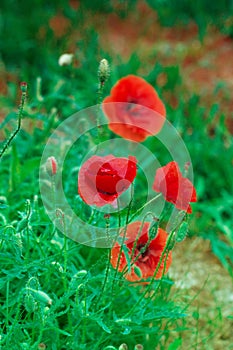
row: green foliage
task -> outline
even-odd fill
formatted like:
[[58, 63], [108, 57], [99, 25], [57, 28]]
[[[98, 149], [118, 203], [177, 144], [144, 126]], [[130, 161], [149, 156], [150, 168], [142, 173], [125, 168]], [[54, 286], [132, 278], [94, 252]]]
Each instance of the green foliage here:
[[220, 28], [228, 35], [232, 35], [233, 31], [232, 25], [227, 27], [225, 25], [227, 19], [232, 19], [233, 11], [233, 4], [231, 0], [217, 1], [214, 2], [210, 0], [199, 0], [192, 2], [188, 0], [180, 0], [176, 1], [168, 0], [147, 0], [147, 2], [153, 9], [157, 11], [159, 20], [163, 25], [169, 26], [173, 26], [178, 23], [188, 24], [190, 21], [194, 21], [198, 25], [200, 37], [201, 35], [202, 39], [209, 24], [213, 24]]

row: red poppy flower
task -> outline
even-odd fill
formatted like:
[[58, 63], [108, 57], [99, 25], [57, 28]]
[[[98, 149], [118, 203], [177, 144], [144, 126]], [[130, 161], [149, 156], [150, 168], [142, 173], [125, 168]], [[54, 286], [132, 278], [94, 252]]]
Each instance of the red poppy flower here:
[[93, 156], [84, 163], [81, 168], [78, 177], [78, 191], [81, 197], [86, 203], [90, 205], [103, 206], [110, 203], [113, 204], [117, 197], [129, 188], [135, 177], [137, 169], [136, 166], [136, 158], [129, 155], [129, 159], [125, 158], [117, 158], [112, 155], [102, 157], [98, 156]]
[[[149, 238], [148, 234], [150, 223], [146, 222], [143, 224], [139, 221], [129, 224], [127, 228], [125, 244], [127, 248], [130, 261], [133, 264], [129, 272], [128, 267], [128, 263], [127, 258], [124, 251], [122, 250], [119, 264], [118, 269], [119, 273], [126, 269], [125, 278], [130, 281], [138, 281], [142, 279], [146, 279], [153, 276], [160, 259], [163, 251], [166, 245], [167, 237], [167, 233], [163, 229], [159, 228], [156, 236], [149, 244], [146, 250], [139, 255], [139, 254], [142, 249], [147, 243]], [[118, 258], [120, 253], [120, 247], [119, 243], [115, 243], [111, 251], [111, 262], [112, 265], [116, 270]], [[155, 277], [158, 279], [162, 277], [165, 262], [166, 254], [161, 264]], [[169, 252], [166, 262], [165, 274], [167, 272], [171, 264], [172, 258], [171, 252]], [[137, 267], [140, 271], [140, 277], [135, 271]], [[136, 239], [136, 246], [134, 249], [135, 241]], [[139, 238], [137, 237], [139, 233]], [[120, 234], [123, 235], [123, 232]]]
[[[144, 141], [149, 136], [157, 134], [161, 129], [164, 123], [166, 114], [165, 107], [154, 88], [142, 78], [132, 75], [128, 75], [118, 81], [114, 87], [111, 90], [110, 96], [106, 97], [103, 102], [103, 110], [109, 121], [109, 128], [115, 133], [127, 139], [139, 142]], [[117, 103], [119, 102], [125, 102], [123, 103]]]
[[167, 201], [173, 203], [176, 207], [178, 209], [186, 211], [186, 212], [191, 214], [192, 210], [189, 202], [197, 202], [196, 191], [193, 185], [190, 180], [182, 176], [178, 165], [174, 160], [165, 166], [158, 169], [156, 172], [153, 188], [156, 192], [161, 192], [166, 200]]

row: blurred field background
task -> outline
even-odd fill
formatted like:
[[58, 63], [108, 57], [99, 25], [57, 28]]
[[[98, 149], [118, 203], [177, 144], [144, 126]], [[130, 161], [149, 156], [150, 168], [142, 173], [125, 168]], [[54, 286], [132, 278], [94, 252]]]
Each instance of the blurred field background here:
[[[166, 106], [168, 120], [176, 127], [190, 152], [194, 173], [194, 181], [198, 195], [198, 202], [194, 205], [187, 239], [175, 247], [169, 276], [174, 283], [170, 292], [170, 298], [174, 303], [187, 305], [187, 316], [176, 321], [174, 328], [160, 322], [164, 333], [146, 346], [145, 350], [151, 350], [153, 341], [157, 349], [203, 349], [210, 350], [233, 349], [232, 318], [233, 292], [232, 288], [233, 264], [233, 177], [232, 173], [233, 161], [232, 137], [233, 131], [233, 103], [232, 99], [233, 77], [233, 2], [229, 0], [219, 2], [197, 0], [192, 3], [187, 0], [174, 1], [170, 0], [93, 1], [61, 0], [52, 3], [42, 0], [28, 1], [2, 0], [0, 6], [0, 140], [2, 144], [16, 126], [16, 114], [20, 96], [19, 81], [27, 81], [29, 88], [21, 132], [0, 163], [0, 231], [1, 237], [0, 308], [0, 349], [39, 349], [39, 344], [46, 343], [48, 349], [88, 349], [92, 347], [76, 347], [68, 342], [70, 325], [61, 327], [72, 321], [66, 319], [70, 296], [63, 296], [67, 284], [55, 264], [50, 272], [42, 260], [50, 257], [68, 271], [67, 282], [77, 270], [86, 269], [101, 258], [102, 253], [97, 251], [95, 256], [89, 256], [86, 247], [76, 248], [74, 241], [68, 241], [70, 252], [66, 261], [59, 247], [64, 245], [64, 237], [57, 238], [57, 242], [47, 239], [52, 229], [44, 212], [39, 193], [38, 174], [41, 154], [52, 129], [75, 112], [89, 106], [96, 104], [98, 83], [97, 72], [100, 60], [105, 57], [111, 64], [111, 76], [104, 89], [104, 95], [108, 95], [111, 88], [118, 79], [128, 74], [135, 74], [143, 77], [155, 87]], [[26, 307], [26, 312], [17, 297], [33, 275], [39, 277], [42, 287], [62, 301], [56, 316], [48, 315], [50, 326], [45, 327], [41, 333], [33, 329], [42, 323], [42, 310], [38, 317]], [[137, 336], [117, 333], [113, 335], [106, 332], [106, 342], [99, 345], [98, 350], [112, 344], [118, 346], [125, 341], [133, 350], [134, 338], [140, 343], [146, 342], [146, 328], [141, 332], [137, 329]], [[64, 53], [74, 53], [73, 63], [68, 66], [59, 66], [58, 59]], [[20, 224], [27, 215], [25, 207], [25, 200], [30, 200], [33, 214], [27, 227]], [[54, 337], [48, 334], [53, 327], [59, 329]], [[97, 264], [96, 269], [100, 272], [103, 266]], [[76, 259], [76, 249], [79, 253], [78, 263]], [[24, 263], [20, 259], [22, 253], [25, 258]], [[98, 323], [104, 333], [104, 326]]]

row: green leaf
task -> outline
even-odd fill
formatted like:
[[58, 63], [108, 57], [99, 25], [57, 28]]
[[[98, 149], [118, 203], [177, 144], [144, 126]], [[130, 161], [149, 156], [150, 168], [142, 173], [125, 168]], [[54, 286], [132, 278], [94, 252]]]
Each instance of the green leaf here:
[[102, 319], [98, 318], [96, 321], [98, 324], [106, 333], [111, 334], [111, 331], [108, 327], [103, 321]]
[[33, 158], [31, 159], [25, 160], [21, 170], [21, 181], [22, 181], [34, 171], [36, 171], [38, 172], [40, 164], [40, 160], [41, 160], [38, 156], [37, 158]]
[[176, 338], [173, 343], [170, 344], [168, 348], [168, 350], [175, 350], [180, 349], [180, 347], [182, 344], [182, 339], [180, 338]]

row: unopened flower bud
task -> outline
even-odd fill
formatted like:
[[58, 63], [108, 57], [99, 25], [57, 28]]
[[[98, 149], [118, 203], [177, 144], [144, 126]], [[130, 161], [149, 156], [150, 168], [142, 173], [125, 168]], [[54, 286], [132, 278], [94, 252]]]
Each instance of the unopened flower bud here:
[[44, 308], [43, 312], [44, 310], [44, 314], [48, 314], [50, 312], [50, 308], [48, 306], [44, 307]]
[[59, 208], [57, 208], [56, 211], [56, 217], [59, 218], [64, 219], [64, 215], [63, 211]]
[[185, 169], [187, 172], [191, 164], [190, 162], [186, 162], [185, 165]]
[[24, 229], [28, 227], [29, 222], [28, 218], [23, 218], [22, 220], [18, 222], [17, 229], [18, 232], [20, 232], [24, 230]]
[[45, 350], [46, 348], [46, 344], [42, 343], [41, 343], [39, 344], [38, 345], [38, 350]]
[[30, 292], [36, 300], [45, 304], [52, 305], [52, 299], [45, 293], [39, 290], [36, 290], [31, 288], [27, 288], [27, 292]]
[[142, 344], [137, 344], [136, 346], [135, 344], [134, 350], [143, 350], [144, 348]]
[[25, 296], [24, 301], [25, 308], [27, 311], [28, 312], [34, 312], [35, 310], [36, 305], [36, 301], [35, 300], [31, 294], [27, 293]]
[[119, 346], [119, 350], [128, 350], [128, 348], [127, 344], [124, 343]]
[[63, 66], [70, 65], [72, 63], [73, 57], [75, 55], [66, 53], [64, 54], [62, 54], [59, 58], [58, 62], [59, 66]]
[[0, 196], [0, 205], [5, 204], [7, 204], [7, 198], [4, 196]]
[[186, 237], [188, 233], [188, 223], [184, 221], [185, 222], [182, 222], [180, 226], [176, 235], [176, 241], [178, 242], [182, 242]]
[[167, 245], [167, 251], [169, 251], [173, 250], [174, 247], [176, 242], [175, 234], [174, 233], [170, 233], [172, 234], [172, 236], [169, 240], [168, 244]]
[[108, 61], [106, 59], [102, 59], [100, 62], [98, 70], [98, 75], [101, 86], [102, 85], [107, 81], [110, 75], [110, 67]]
[[23, 93], [26, 93], [28, 88], [28, 84], [25, 82], [21, 82], [20, 84], [20, 88]]
[[50, 263], [52, 264], [50, 265], [53, 265], [57, 267], [59, 272], [62, 273], [64, 272], [63, 268], [59, 262], [54, 261]]
[[118, 324], [125, 325], [131, 324], [130, 323], [133, 321], [129, 318], [121, 318], [123, 319], [118, 319], [114, 321]]
[[87, 271], [85, 270], [80, 270], [80, 271], [76, 273], [76, 277], [79, 278], [81, 278], [86, 277], [87, 273]]
[[134, 265], [134, 268], [133, 266], [135, 274], [140, 278], [142, 278], [142, 274], [141, 270], [138, 266]]
[[186, 177], [188, 174], [191, 163], [192, 162], [186, 162], [184, 166], [184, 176]]
[[55, 158], [56, 157], [51, 156], [53, 157], [49, 157], [46, 162], [46, 169], [47, 173], [51, 176], [56, 175], [57, 171], [57, 162]]

